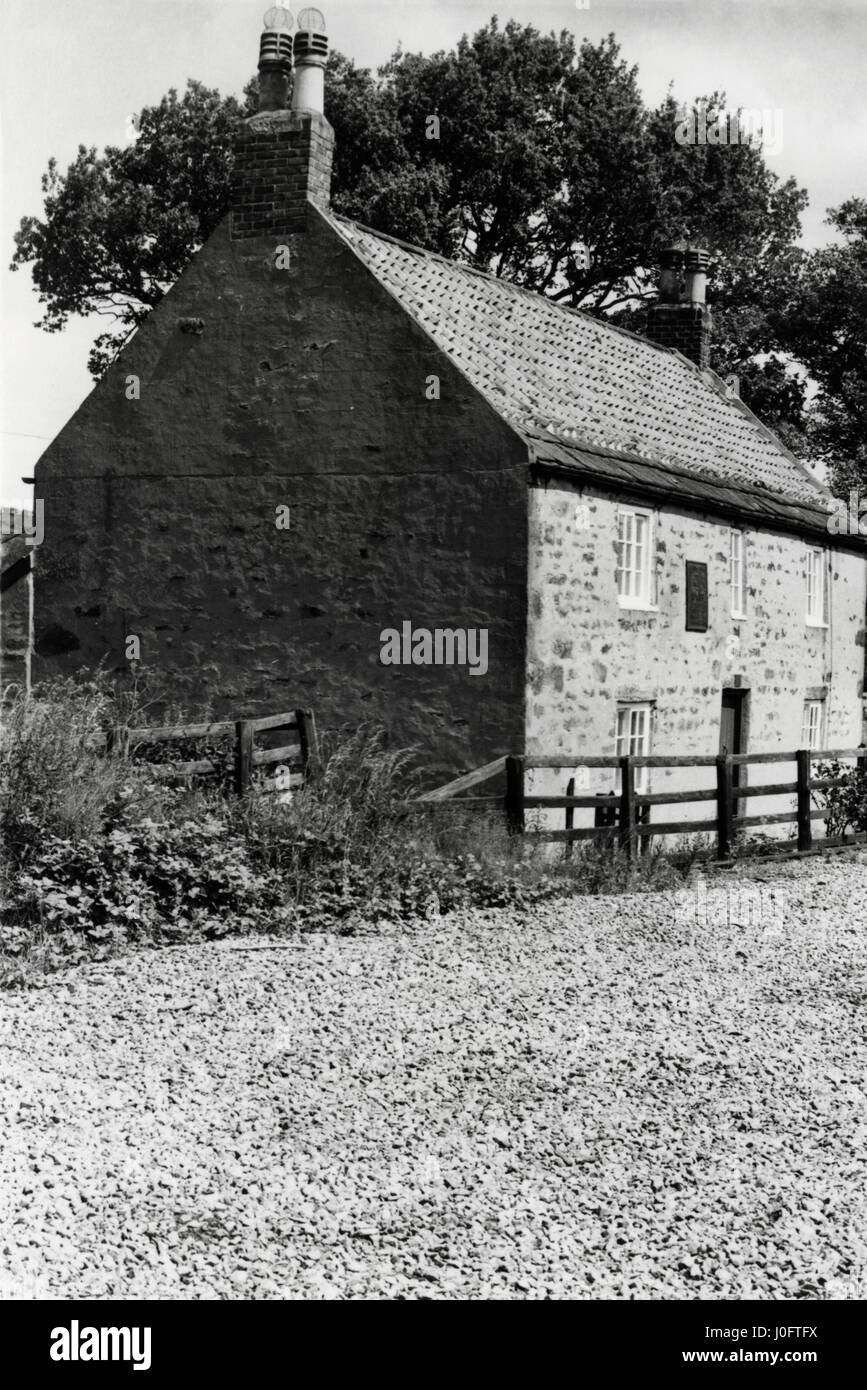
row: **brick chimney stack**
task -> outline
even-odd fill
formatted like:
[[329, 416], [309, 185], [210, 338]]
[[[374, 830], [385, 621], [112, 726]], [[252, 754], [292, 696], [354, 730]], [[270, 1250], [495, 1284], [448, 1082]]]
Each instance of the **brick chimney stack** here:
[[705, 300], [709, 254], [702, 250], [671, 247], [662, 253], [658, 302], [649, 311], [647, 332], [649, 337], [660, 344], [677, 349], [703, 369], [710, 366], [711, 314]]
[[[293, 19], [288, 10], [276, 5], [265, 14], [265, 31], [261, 36], [259, 66], [259, 113], [244, 121], [235, 143], [231, 214], [232, 239], [279, 235], [305, 230], [308, 202], [325, 208], [329, 205], [334, 132], [324, 115], [324, 71], [328, 50], [324, 18], [317, 9], [302, 9], [294, 42], [290, 34]], [[287, 105], [293, 48], [295, 60], [295, 78], [291, 109]]]

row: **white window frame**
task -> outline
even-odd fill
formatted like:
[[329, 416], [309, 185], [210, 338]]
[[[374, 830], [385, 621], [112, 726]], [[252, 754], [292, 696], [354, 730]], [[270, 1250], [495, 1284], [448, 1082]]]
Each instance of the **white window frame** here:
[[800, 748], [821, 750], [824, 746], [825, 724], [825, 699], [809, 699], [804, 702]]
[[730, 598], [730, 614], [733, 619], [745, 619], [747, 615], [746, 537], [743, 530], [732, 528], [729, 533], [729, 576]]
[[818, 547], [811, 547], [807, 554], [806, 579], [806, 604], [805, 621], [808, 626], [827, 627], [828, 595], [828, 580], [826, 551]]
[[653, 514], [651, 510], [639, 508], [618, 508], [617, 518], [616, 571], [618, 605], [623, 608], [656, 611], [654, 587], [654, 537]]
[[[615, 756], [651, 756], [652, 719], [653, 705], [650, 701], [630, 702], [618, 703], [615, 718]], [[650, 784], [650, 767], [635, 768], [635, 792], [640, 795], [648, 795]], [[618, 794], [622, 791], [619, 766], [615, 771], [614, 791]]]

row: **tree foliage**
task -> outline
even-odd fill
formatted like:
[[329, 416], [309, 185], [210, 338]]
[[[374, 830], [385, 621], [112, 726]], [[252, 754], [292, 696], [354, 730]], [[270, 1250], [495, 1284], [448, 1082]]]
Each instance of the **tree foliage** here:
[[[680, 111], [671, 91], [653, 111], [642, 100], [635, 69], [624, 62], [613, 34], [595, 44], [494, 20], [451, 50], [427, 56], [399, 51], [375, 75], [336, 52], [328, 59], [326, 114], [337, 132], [332, 199], [335, 210], [375, 228], [518, 282], [560, 302], [640, 329], [657, 280], [659, 252], [675, 240], [707, 247], [713, 257], [714, 363], [721, 373], [737, 372], [744, 398], [795, 450], [805, 450], [805, 383], [788, 365], [792, 355], [807, 366], [821, 384], [820, 417], [811, 439], [823, 451], [863, 449], [864, 394], [865, 204], [853, 200], [833, 217], [847, 244], [809, 257], [795, 246], [807, 193], [768, 170], [759, 145], [679, 145], [673, 136]], [[165, 293], [228, 208], [234, 127], [255, 108], [255, 78], [238, 101], [191, 81], [182, 98], [174, 90], [140, 115], [138, 138], [128, 147], [82, 148], [64, 175], [53, 159], [43, 180], [45, 214], [21, 221], [13, 265], [29, 264], [45, 311], [40, 327], [56, 332], [72, 314], [100, 314], [115, 322], [96, 342], [88, 365], [99, 376], [123, 340]], [[697, 99], [711, 120], [726, 109], [724, 92]], [[844, 289], [856, 277], [862, 300], [847, 304]]]
[[17, 231], [13, 268], [28, 262], [45, 312], [39, 326], [51, 333], [63, 329], [70, 315], [100, 315], [117, 325], [98, 336], [88, 362], [94, 376], [100, 376], [130, 331], [138, 326], [176, 280], [196, 250], [225, 214], [233, 133], [245, 110], [239, 102], [191, 80], [182, 98], [172, 88], [157, 106], [144, 108], [138, 120], [138, 138], [127, 147], [107, 146], [101, 156], [83, 144], [64, 175], [53, 158], [41, 180], [46, 203], [43, 218], [25, 217]]
[[786, 297], [781, 297], [778, 311], [780, 334], [789, 350], [803, 363], [818, 386], [810, 417], [810, 442], [814, 453], [830, 462], [832, 487], [843, 497], [851, 487], [867, 489], [867, 199], [853, 198], [830, 212], [827, 221], [839, 235], [840, 242], [804, 256]]

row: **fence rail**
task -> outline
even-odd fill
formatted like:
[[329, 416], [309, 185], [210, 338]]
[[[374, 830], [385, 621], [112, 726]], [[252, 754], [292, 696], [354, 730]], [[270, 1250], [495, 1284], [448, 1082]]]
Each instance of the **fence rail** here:
[[[523, 755], [503, 757], [422, 796], [413, 805], [418, 808], [442, 805], [501, 805], [511, 832], [539, 840], [567, 843], [567, 849], [573, 841], [614, 840], [630, 859], [648, 839], [663, 835], [715, 833], [717, 859], [729, 860], [735, 834], [745, 829], [790, 823], [795, 827], [798, 852], [809, 852], [813, 846], [813, 822], [827, 817], [827, 808], [813, 806], [811, 796], [834, 785], [834, 779], [812, 777], [812, 762], [857, 758], [860, 767], [867, 766], [867, 745], [856, 748], [819, 750], [801, 749], [769, 753], [680, 756]], [[569, 769], [577, 767], [614, 770], [620, 773], [620, 789], [618, 793], [574, 794], [575, 776], [569, 779], [566, 795], [545, 795], [527, 791], [527, 773], [534, 770]], [[705, 768], [715, 768], [717, 785], [694, 789], [641, 793], [636, 790], [636, 770], [647, 768]], [[796, 779], [789, 782], [775, 781], [753, 786], [739, 785], [734, 774], [737, 768], [778, 763], [795, 763]], [[649, 807], [714, 802], [714, 815], [699, 819], [649, 821]], [[754, 797], [794, 796], [795, 809], [746, 815], [739, 804]], [[527, 828], [528, 810], [565, 810], [565, 828]], [[505, 796], [462, 797], [460, 793], [505, 772]], [[595, 826], [574, 827], [574, 810], [596, 810]], [[847, 837], [822, 838], [823, 846], [851, 842]], [[853, 843], [865, 837], [858, 835], [850, 837]]]
[[[302, 784], [318, 767], [318, 743], [314, 716], [311, 710], [299, 709], [250, 719], [167, 726], [123, 728], [107, 736], [105, 746], [119, 746], [126, 757], [137, 751], [145, 750], [144, 762], [148, 762], [146, 749], [165, 743], [231, 737], [231, 748], [227, 747], [225, 759], [210, 757], [167, 763], [149, 762], [150, 770], [156, 777], [167, 780], [184, 780], [222, 776], [231, 753], [232, 786], [240, 796], [254, 786], [265, 792], [290, 790]], [[259, 770], [282, 765], [288, 769], [288, 777], [258, 776]], [[256, 735], [281, 738], [276, 746], [256, 748]]]

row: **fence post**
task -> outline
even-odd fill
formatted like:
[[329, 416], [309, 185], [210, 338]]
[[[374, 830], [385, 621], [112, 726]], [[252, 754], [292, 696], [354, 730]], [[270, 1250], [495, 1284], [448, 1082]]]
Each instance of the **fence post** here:
[[235, 790], [238, 795], [243, 796], [250, 786], [252, 780], [254, 725], [253, 721], [247, 720], [236, 721], [235, 728]]
[[318, 771], [318, 743], [314, 715], [312, 710], [307, 709], [295, 711], [299, 734], [299, 741], [305, 781], [315, 777]]
[[523, 834], [525, 826], [524, 802], [525, 788], [525, 769], [523, 757], [509, 756], [506, 760], [506, 786], [505, 807], [509, 834]]
[[635, 830], [636, 818], [634, 770], [630, 756], [626, 755], [619, 760], [621, 775], [621, 785], [619, 827], [619, 845], [628, 860], [633, 858], [635, 843]]
[[[574, 807], [567, 807], [565, 817], [565, 827], [567, 831], [571, 831], [574, 827]], [[575, 793], [575, 779], [574, 776], [568, 781], [566, 792], [566, 797], [572, 797]], [[571, 839], [566, 841], [565, 850], [565, 858], [572, 858], [573, 842]]]
[[105, 740], [105, 751], [107, 755], [116, 753], [125, 760], [129, 758], [130, 736], [130, 729], [125, 726], [111, 725], [106, 729]]
[[716, 760], [717, 782], [717, 860], [726, 860], [730, 858], [733, 833], [732, 813], [733, 781], [731, 755], [719, 755]]
[[797, 766], [797, 847], [799, 851], [809, 850], [812, 846], [812, 827], [810, 797], [811, 758], [809, 749], [799, 749], [796, 754]]

